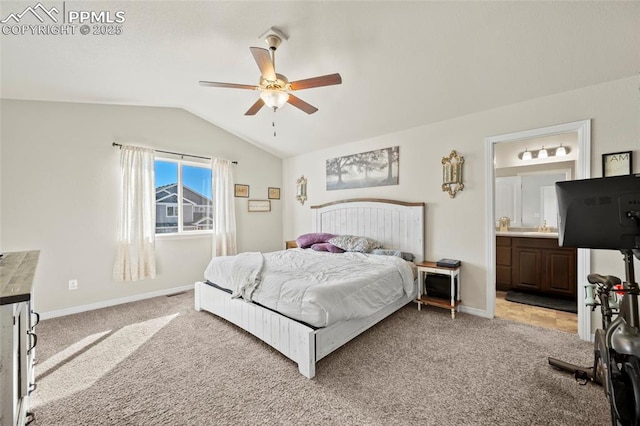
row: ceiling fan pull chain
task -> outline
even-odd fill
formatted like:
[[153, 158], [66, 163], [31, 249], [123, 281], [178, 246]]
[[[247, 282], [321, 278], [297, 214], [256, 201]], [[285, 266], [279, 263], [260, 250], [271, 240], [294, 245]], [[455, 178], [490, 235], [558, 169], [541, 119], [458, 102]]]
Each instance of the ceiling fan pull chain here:
[[274, 128], [273, 136], [276, 137], [275, 120], [275, 114], [276, 110], [274, 107], [273, 111], [273, 115], [272, 124], [273, 130]]

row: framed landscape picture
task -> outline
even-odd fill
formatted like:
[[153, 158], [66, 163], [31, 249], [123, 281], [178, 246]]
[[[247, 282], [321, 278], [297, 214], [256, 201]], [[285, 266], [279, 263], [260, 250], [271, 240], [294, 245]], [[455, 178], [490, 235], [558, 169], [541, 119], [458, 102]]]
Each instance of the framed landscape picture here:
[[248, 198], [249, 196], [249, 185], [238, 184], [234, 184], [234, 192], [235, 197], [239, 197]]
[[604, 154], [602, 156], [603, 177], [626, 175], [632, 174], [632, 151], [627, 151], [625, 152], [620, 152]]
[[393, 185], [398, 185], [399, 168], [399, 146], [391, 147], [334, 158], [326, 160], [326, 190], [336, 190], [352, 188], [358, 188]]
[[271, 199], [280, 199], [280, 188], [273, 187], [269, 187], [268, 190], [268, 198]]

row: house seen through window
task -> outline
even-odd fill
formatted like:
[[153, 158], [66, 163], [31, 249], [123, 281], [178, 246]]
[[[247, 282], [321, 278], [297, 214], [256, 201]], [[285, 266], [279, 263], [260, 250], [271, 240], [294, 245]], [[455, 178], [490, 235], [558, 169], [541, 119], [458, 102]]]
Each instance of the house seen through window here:
[[212, 197], [211, 180], [211, 170], [209, 166], [179, 161], [162, 159], [155, 161], [156, 213], [156, 234], [183, 233], [213, 229]]
[[170, 205], [166, 205], [166, 212], [167, 217], [177, 217], [178, 215], [178, 210], [177, 206]]

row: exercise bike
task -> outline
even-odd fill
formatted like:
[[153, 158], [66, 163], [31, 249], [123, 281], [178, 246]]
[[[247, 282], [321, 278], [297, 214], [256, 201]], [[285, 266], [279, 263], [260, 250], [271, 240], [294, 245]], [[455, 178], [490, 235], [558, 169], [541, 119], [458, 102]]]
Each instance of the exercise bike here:
[[556, 183], [559, 212], [559, 237], [561, 246], [620, 250], [623, 255], [625, 267], [625, 282], [612, 275], [589, 274], [587, 278], [589, 285], [585, 286], [585, 304], [593, 309], [600, 305], [603, 327], [595, 331], [594, 360], [592, 367], [581, 367], [550, 357], [548, 361], [550, 365], [572, 373], [581, 384], [591, 382], [602, 385], [610, 404], [612, 425], [640, 425], [640, 321], [639, 304], [640, 288], [635, 280], [634, 265], [634, 256], [640, 259], [640, 175], [561, 182]]
[[598, 342], [602, 341], [598, 335], [602, 335], [604, 330], [608, 329], [614, 314], [618, 315], [619, 303], [617, 299], [617, 293], [611, 291], [615, 288], [619, 289], [621, 281], [618, 277], [609, 275], [605, 276], [598, 274], [589, 274], [587, 279], [590, 284], [585, 285], [586, 298], [585, 303], [593, 311], [599, 305], [601, 309], [602, 325], [601, 329], [596, 330], [596, 335], [594, 353], [594, 364], [590, 367], [583, 367], [568, 363], [552, 357], [548, 357], [549, 364], [559, 369], [572, 373], [576, 381], [583, 385], [592, 382], [602, 385], [604, 375], [602, 367], [599, 364], [600, 359], [599, 354]]
[[[640, 425], [640, 337], [638, 307], [639, 286], [634, 280], [633, 255], [630, 251], [623, 251], [625, 258], [625, 264], [629, 265], [627, 271], [627, 281], [622, 285], [620, 278], [609, 275], [589, 274], [587, 278], [590, 284], [585, 286], [586, 294], [585, 303], [594, 310], [599, 305], [601, 309], [602, 328], [596, 330], [594, 345], [594, 364], [590, 367], [582, 367], [549, 357], [548, 361], [550, 365], [572, 373], [580, 384], [591, 382], [602, 385], [610, 403], [612, 425]], [[617, 300], [621, 294], [621, 301]]]

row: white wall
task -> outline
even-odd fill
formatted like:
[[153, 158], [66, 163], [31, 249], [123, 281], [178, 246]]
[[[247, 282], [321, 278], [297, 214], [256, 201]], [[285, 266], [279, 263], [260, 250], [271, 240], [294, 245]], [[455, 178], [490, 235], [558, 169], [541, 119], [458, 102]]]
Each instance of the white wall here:
[[[601, 157], [603, 153], [631, 150], [635, 151], [635, 158], [640, 158], [640, 77], [627, 78], [528, 101], [399, 132], [286, 159], [284, 165], [285, 198], [284, 238], [291, 239], [311, 229], [311, 214], [309, 206], [339, 199], [367, 197], [390, 198], [408, 201], [422, 201], [427, 203], [425, 235], [427, 259], [457, 258], [462, 260], [462, 302], [464, 306], [481, 311], [486, 309], [487, 244], [484, 227], [488, 200], [485, 200], [485, 137], [592, 118], [592, 177], [601, 176]], [[400, 145], [400, 184], [395, 186], [329, 191], [325, 190], [325, 159], [396, 145]], [[452, 199], [441, 190], [441, 158], [448, 155], [453, 148], [465, 158], [465, 189]], [[592, 270], [624, 277], [624, 269], [618, 253], [611, 251], [592, 251]], [[295, 179], [302, 174], [308, 178], [308, 203], [302, 206], [294, 201]], [[636, 160], [634, 167], [635, 172], [640, 172], [640, 161]]]
[[[41, 313], [65, 309], [188, 285], [200, 279], [211, 255], [211, 236], [157, 239], [156, 247], [158, 274], [156, 279], [132, 283], [111, 281], [117, 222], [119, 149], [111, 147], [111, 142], [142, 145], [165, 150], [237, 160], [239, 164], [234, 167], [235, 182], [250, 185], [251, 198], [266, 199], [268, 186], [280, 187], [282, 180], [282, 160], [181, 109], [1, 100], [1, 217], [2, 249], [6, 251], [41, 249], [35, 284], [36, 307]], [[282, 209], [279, 201], [272, 201], [272, 213], [247, 213], [247, 198], [236, 198], [239, 251], [270, 251], [282, 248]], [[79, 279], [79, 290], [68, 291], [68, 279]]]
[[[1, 136], [0, 138], [0, 254], [3, 253], [2, 236], [2, 225], [1, 227], [2, 221], [2, 175], [1, 171], [2, 157], [1, 155], [2, 151], [2, 147]], [[2, 104], [0, 101], [0, 120], [2, 116]], [[1, 132], [1, 128], [0, 126], [0, 130]]]

